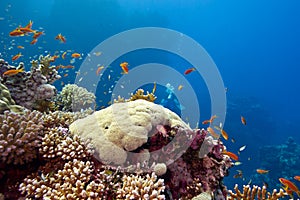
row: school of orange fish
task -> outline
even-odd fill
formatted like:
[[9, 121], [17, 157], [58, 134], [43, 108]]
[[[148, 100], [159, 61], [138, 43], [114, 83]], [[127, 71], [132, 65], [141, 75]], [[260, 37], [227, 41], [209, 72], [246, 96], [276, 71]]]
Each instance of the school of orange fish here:
[[[38, 41], [39, 37], [45, 34], [44, 31], [40, 31], [32, 29], [33, 21], [30, 20], [26, 26], [18, 26], [8, 34], [12, 37], [17, 37], [30, 36], [32, 33], [32, 40], [29, 45], [35, 45]], [[203, 125], [209, 125], [207, 130], [214, 138], [219, 139], [220, 135], [226, 140], [228, 140], [229, 136], [225, 130], [224, 131], [222, 125], [218, 126], [210, 127], [214, 120], [218, 116], [214, 115], [211, 118], [202, 122]], [[279, 182], [283, 185], [284, 190], [292, 197], [293, 193], [296, 193], [300, 198], [300, 192], [296, 185], [291, 181], [283, 178], [279, 178]], [[228, 156], [235, 161], [234, 165], [238, 165], [243, 164], [239, 160], [238, 155], [232, 152], [224, 150], [223, 154]], [[73, 51], [67, 50], [69, 51], [64, 51], [61, 55], [62, 59], [66, 59], [66, 56], [70, 53], [72, 59], [80, 58], [84, 55], [76, 52], [71, 53]], [[19, 69], [15, 69], [4, 72], [3, 76], [12, 76], [19, 73], [24, 71], [24, 67]], [[129, 74], [129, 66], [128, 62], [121, 62], [120, 66], [122, 70], [122, 74]], [[60, 64], [55, 66], [57, 70], [62, 69], [73, 69], [76, 67], [73, 65], [62, 65]], [[53, 38], [63, 43], [67, 43], [66, 37], [59, 33]], [[106, 67], [102, 65], [98, 65], [95, 72], [98, 77], [101, 73], [101, 71]], [[193, 67], [187, 69], [182, 74], [187, 75], [197, 70]], [[257, 174], [267, 174], [270, 170], [262, 169], [256, 169]], [[20, 52], [12, 57], [12, 61], [18, 60], [23, 54]], [[241, 170], [237, 170], [238, 173], [233, 176], [235, 178], [242, 178], [243, 174]], [[60, 55], [56, 54], [51, 57], [51, 62], [55, 62], [60, 56]], [[243, 125], [247, 125], [246, 119], [241, 115], [241, 122]], [[246, 144], [245, 146], [240, 147], [238, 153], [239, 154], [246, 148]], [[179, 84], [177, 90], [182, 90], [184, 86]], [[102, 53], [100, 52], [95, 52], [94, 55], [99, 57]], [[300, 181], [300, 176], [295, 176], [294, 178], [296, 181]], [[16, 47], [19, 49], [24, 49], [24, 46], [20, 45]], [[220, 132], [221, 135], [217, 134], [215, 130]], [[74, 59], [69, 62], [74, 64]], [[232, 137], [231, 142], [236, 142]], [[65, 77], [69, 75], [67, 73], [63, 75]], [[156, 127], [161, 128], [162, 127]]]

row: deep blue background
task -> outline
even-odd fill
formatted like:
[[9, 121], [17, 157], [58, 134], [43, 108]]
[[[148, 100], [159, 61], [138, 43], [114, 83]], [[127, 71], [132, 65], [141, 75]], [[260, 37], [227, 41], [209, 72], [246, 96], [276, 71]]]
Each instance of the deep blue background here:
[[[300, 1], [296, 0], [283, 1], [239, 0], [191, 0], [187, 1], [173, 0], [156, 1], [142, 0], [121, 1], [107, 0], [47, 0], [43, 1], [37, 0], [0, 0], [0, 17], [5, 18], [0, 20], [1, 48], [2, 57], [10, 61], [11, 57], [20, 51], [15, 45], [27, 46], [22, 51], [24, 55], [20, 60], [28, 64], [32, 56], [43, 53], [47, 50], [53, 54], [56, 50], [72, 50], [78, 52], [87, 53], [102, 41], [115, 34], [129, 29], [148, 26], [163, 27], [179, 31], [191, 37], [201, 44], [210, 55], [218, 67], [227, 88], [228, 112], [225, 128], [231, 137], [235, 138], [236, 143], [226, 142], [229, 150], [236, 152], [240, 146], [246, 144], [247, 148], [240, 157], [243, 163], [241, 167], [249, 177], [260, 166], [258, 150], [260, 146], [271, 144], [283, 144], [288, 136], [293, 136], [298, 144], [300, 142], [299, 129], [300, 119], [299, 115], [300, 107], [300, 82], [299, 78], [300, 66]], [[37, 45], [31, 46], [21, 38], [12, 38], [8, 36], [9, 32], [19, 25], [25, 25], [29, 20], [33, 20], [35, 28], [42, 27], [46, 34], [41, 37]], [[153, 61], [157, 62], [166, 55], [156, 56], [155, 52], [147, 52], [152, 56], [145, 57], [130, 55], [124, 57], [132, 66]], [[204, 94], [200, 104], [204, 114], [203, 118], [209, 118], [209, 102], [206, 89], [201, 86], [198, 92]], [[63, 33], [67, 39], [67, 44], [61, 44], [53, 39], [59, 33]], [[75, 76], [74, 71], [69, 71], [69, 76], [63, 79], [64, 83], [73, 82]], [[244, 115], [248, 123], [246, 127], [240, 124], [240, 115]], [[180, 65], [185, 62], [175, 57], [170, 63]], [[190, 80], [193, 85], [200, 81], [196, 79], [191, 76]], [[228, 185], [232, 186], [235, 181], [228, 178]], [[78, 68], [82, 61], [78, 60], [74, 65]], [[165, 98], [165, 94], [161, 94], [158, 98]], [[173, 55], [168, 55], [169, 61]], [[37, 49], [38, 45], [44, 49]], [[57, 88], [61, 87], [58, 81]], [[106, 97], [99, 95], [100, 99]]]

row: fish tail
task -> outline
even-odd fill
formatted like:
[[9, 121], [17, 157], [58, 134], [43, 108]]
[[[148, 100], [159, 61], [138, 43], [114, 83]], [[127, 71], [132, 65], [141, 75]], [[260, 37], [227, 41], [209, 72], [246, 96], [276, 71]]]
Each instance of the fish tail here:
[[299, 190], [295, 193], [297, 193], [298, 197], [300, 197], [300, 191]]

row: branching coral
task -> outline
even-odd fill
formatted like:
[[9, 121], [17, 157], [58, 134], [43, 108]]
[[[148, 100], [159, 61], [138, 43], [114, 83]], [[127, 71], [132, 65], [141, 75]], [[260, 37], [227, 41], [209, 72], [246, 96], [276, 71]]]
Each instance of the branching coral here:
[[144, 90], [142, 89], [138, 89], [135, 94], [131, 94], [131, 96], [129, 100], [127, 101], [133, 101], [139, 99], [148, 100], [146, 101], [154, 102], [156, 98], [157, 97], [153, 94], [155, 93], [149, 93], [148, 90], [146, 94], [144, 94]]
[[227, 199], [230, 200], [256, 200], [254, 199], [261, 200], [265, 199], [270, 200], [276, 200], [282, 198], [287, 195], [281, 188], [279, 192], [275, 189], [274, 189], [272, 193], [268, 192], [265, 186], [261, 187], [263, 188], [256, 186], [253, 186], [251, 189], [250, 185], [244, 185], [243, 187], [243, 191], [241, 191], [238, 189], [238, 185], [236, 184], [234, 188], [234, 189], [236, 193], [230, 190], [228, 191], [229, 195]]
[[11, 163], [18, 164], [22, 164], [28, 162], [37, 157], [37, 152], [38, 148], [41, 144], [41, 140], [43, 135], [43, 125], [42, 114], [37, 111], [31, 111], [27, 110], [24, 114], [18, 114], [7, 111], [5, 111], [3, 115], [0, 115], [0, 149], [1, 161], [8, 164]]
[[117, 194], [118, 194], [117, 199], [124, 199], [128, 200], [135, 199], [143, 199], [156, 200], [160, 200], [165, 199], [165, 195], [161, 194], [163, 193], [165, 188], [163, 179], [158, 179], [157, 181], [157, 176], [153, 172], [150, 177], [149, 173], [144, 177], [136, 175], [129, 175], [131, 176], [124, 175], [122, 179], [123, 180], [122, 187], [123, 188], [118, 189]]
[[58, 104], [61, 104], [62, 108], [62, 110], [67, 111], [75, 111], [73, 112], [84, 110], [90, 108], [95, 105], [95, 96], [93, 93], [89, 92], [84, 88], [78, 86], [74, 84], [68, 84], [66, 85], [65, 85], [61, 92], [59, 94], [56, 100]]
[[92, 147], [91, 143], [87, 141], [84, 142], [78, 135], [73, 136], [68, 134], [68, 130], [63, 128], [58, 127], [60, 128], [55, 128], [51, 129], [48, 133], [46, 133], [42, 140], [42, 144], [40, 148], [39, 149], [40, 154], [45, 158], [49, 159], [58, 158], [58, 157], [63, 159], [64, 160], [82, 159], [92, 155], [93, 154]]
[[72, 123], [78, 119], [84, 118], [93, 113], [94, 111], [90, 109], [87, 109], [81, 112], [69, 112], [57, 111], [48, 113], [43, 116], [43, 119], [46, 127], [50, 128], [61, 127], [67, 128]]

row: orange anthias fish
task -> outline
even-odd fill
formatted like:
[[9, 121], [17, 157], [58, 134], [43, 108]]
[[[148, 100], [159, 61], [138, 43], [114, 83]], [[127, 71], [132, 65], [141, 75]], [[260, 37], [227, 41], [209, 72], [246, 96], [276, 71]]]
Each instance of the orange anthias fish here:
[[194, 68], [190, 68], [188, 69], [183, 73], [186, 75], [196, 70], [196, 68], [192, 67]]
[[63, 52], [62, 57], [62, 59], [65, 59], [65, 57], [67, 53], [68, 52]]
[[299, 198], [300, 196], [300, 192], [298, 188], [295, 184], [288, 180], [283, 178], [279, 178], [279, 180], [285, 187], [286, 192], [288, 189], [289, 189], [296, 193], [298, 196]]
[[73, 53], [71, 56], [71, 57], [76, 58], [82, 57], [81, 56], [81, 54], [77, 53]]
[[60, 33], [54, 38], [57, 40], [61, 41], [62, 43], [66, 43], [66, 38]]
[[211, 127], [208, 127], [207, 130], [214, 138], [219, 138], [219, 135], [216, 133], [215, 132]]
[[56, 59], [59, 58], [59, 55], [55, 55], [53, 56], [48, 60], [51, 62], [55, 62]]
[[298, 181], [300, 181], [300, 176], [294, 176], [294, 179]]
[[128, 63], [126, 62], [121, 63], [120, 65], [122, 69], [124, 74], [128, 74], [129, 69], [128, 68]]
[[14, 30], [9, 33], [9, 35], [13, 37], [14, 36], [24, 36], [25, 35], [24, 32], [23, 32], [18, 28]]
[[101, 71], [104, 67], [105, 66], [99, 66], [96, 71], [96, 74], [98, 77]]
[[266, 174], [270, 171], [268, 170], [260, 169], [256, 169], [256, 172], [260, 174]]
[[25, 47], [20, 45], [18, 46], [17, 47], [17, 48], [22, 49], [26, 48]]
[[38, 40], [37, 39], [33, 39], [30, 43], [32, 45], [34, 45]]
[[33, 38], [36, 39], [41, 36], [44, 32], [42, 31], [38, 31], [40, 32], [34, 32]]
[[223, 151], [222, 153], [228, 156], [232, 159], [236, 161], [238, 161], [238, 159], [239, 159], [237, 155], [232, 152], [227, 151]]
[[14, 61], [20, 58], [22, 55], [23, 54], [20, 53], [16, 54], [16, 55], [12, 57], [12, 61]]
[[214, 119], [218, 117], [215, 115], [213, 115], [209, 120], [205, 120], [201, 123], [204, 124], [213, 123]]
[[3, 75], [8, 76], [16, 75], [17, 74], [24, 71], [24, 68], [20, 68], [22, 69], [12, 69], [4, 72]]
[[247, 124], [245, 119], [242, 115], [241, 117], [241, 121], [243, 125], [246, 125]]
[[225, 132], [222, 128], [221, 130], [221, 134], [225, 140], [228, 140], [228, 136], [227, 132]]

